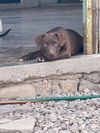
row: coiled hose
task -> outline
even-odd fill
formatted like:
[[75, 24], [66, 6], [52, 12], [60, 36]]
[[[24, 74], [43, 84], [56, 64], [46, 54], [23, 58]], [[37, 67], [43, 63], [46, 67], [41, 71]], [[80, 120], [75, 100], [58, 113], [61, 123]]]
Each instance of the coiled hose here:
[[25, 99], [14, 100], [0, 101], [0, 105], [7, 104], [20, 104], [30, 102], [34, 102], [32, 103], [37, 102], [44, 102], [56, 100], [58, 101], [59, 100], [68, 100], [68, 101], [80, 99], [81, 100], [83, 100], [95, 98], [100, 98], [100, 95], [85, 95], [83, 96], [72, 96], [58, 97], [53, 97], [39, 98]]

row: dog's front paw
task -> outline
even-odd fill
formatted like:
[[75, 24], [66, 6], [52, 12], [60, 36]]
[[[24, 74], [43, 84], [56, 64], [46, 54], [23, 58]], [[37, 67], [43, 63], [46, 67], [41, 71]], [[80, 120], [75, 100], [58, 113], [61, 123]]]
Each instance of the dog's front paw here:
[[23, 62], [24, 60], [23, 59], [19, 57], [18, 60], [18, 62]]
[[41, 57], [37, 57], [36, 60], [38, 62], [45, 62], [45, 59]]

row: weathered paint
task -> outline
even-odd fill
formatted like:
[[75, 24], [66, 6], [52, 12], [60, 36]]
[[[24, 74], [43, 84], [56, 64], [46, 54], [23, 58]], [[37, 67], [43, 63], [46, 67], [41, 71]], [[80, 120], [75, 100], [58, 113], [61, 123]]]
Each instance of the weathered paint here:
[[99, 45], [98, 46], [99, 38], [98, 40], [99, 35], [98, 37], [99, 33], [98, 35], [99, 31], [99, 26], [98, 22], [99, 18], [98, 11], [98, 4], [99, 0], [92, 0], [92, 6], [93, 4], [92, 9], [92, 13], [93, 17], [92, 15], [93, 20], [91, 21], [93, 21], [92, 24], [93, 28], [92, 32], [93, 36], [93, 53], [97, 54], [99, 51], [98, 47]]
[[92, 54], [93, 53], [92, 40], [92, 0], [83, 0], [83, 24], [84, 28], [83, 26], [84, 30], [84, 53], [87, 54]]
[[99, 42], [99, 52], [100, 54], [100, 0], [98, 0], [98, 15], [99, 13], [98, 17], [99, 19], [98, 19], [99, 31], [98, 35], [99, 39], [98, 42], [99, 40], [98, 44]]

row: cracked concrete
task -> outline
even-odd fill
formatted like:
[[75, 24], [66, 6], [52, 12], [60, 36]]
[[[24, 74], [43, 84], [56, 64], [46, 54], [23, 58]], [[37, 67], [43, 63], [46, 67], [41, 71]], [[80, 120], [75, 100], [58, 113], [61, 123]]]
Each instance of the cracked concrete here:
[[8, 98], [8, 99], [17, 98], [29, 98], [36, 97], [41, 95], [42, 96], [52, 95], [59, 94], [66, 94], [69, 92], [84, 91], [84, 89], [95, 90], [100, 91], [100, 79], [99, 81], [100, 73], [100, 62], [97, 60], [100, 60], [100, 55], [98, 54], [99, 55], [84, 56], [77, 58], [74, 57], [70, 59], [61, 60], [57, 61], [43, 63], [31, 64], [15, 66], [5, 67], [0, 68], [0, 87], [1, 91], [0, 96], [1, 99]]

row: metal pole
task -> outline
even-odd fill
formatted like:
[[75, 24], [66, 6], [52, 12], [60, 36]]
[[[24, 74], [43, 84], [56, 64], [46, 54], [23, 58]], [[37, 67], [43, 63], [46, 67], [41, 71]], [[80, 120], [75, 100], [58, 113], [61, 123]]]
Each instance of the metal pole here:
[[92, 0], [83, 0], [83, 26], [84, 32], [83, 30], [84, 34], [84, 53], [87, 54], [92, 54], [93, 53], [93, 49], [92, 44], [93, 43], [92, 40]]

